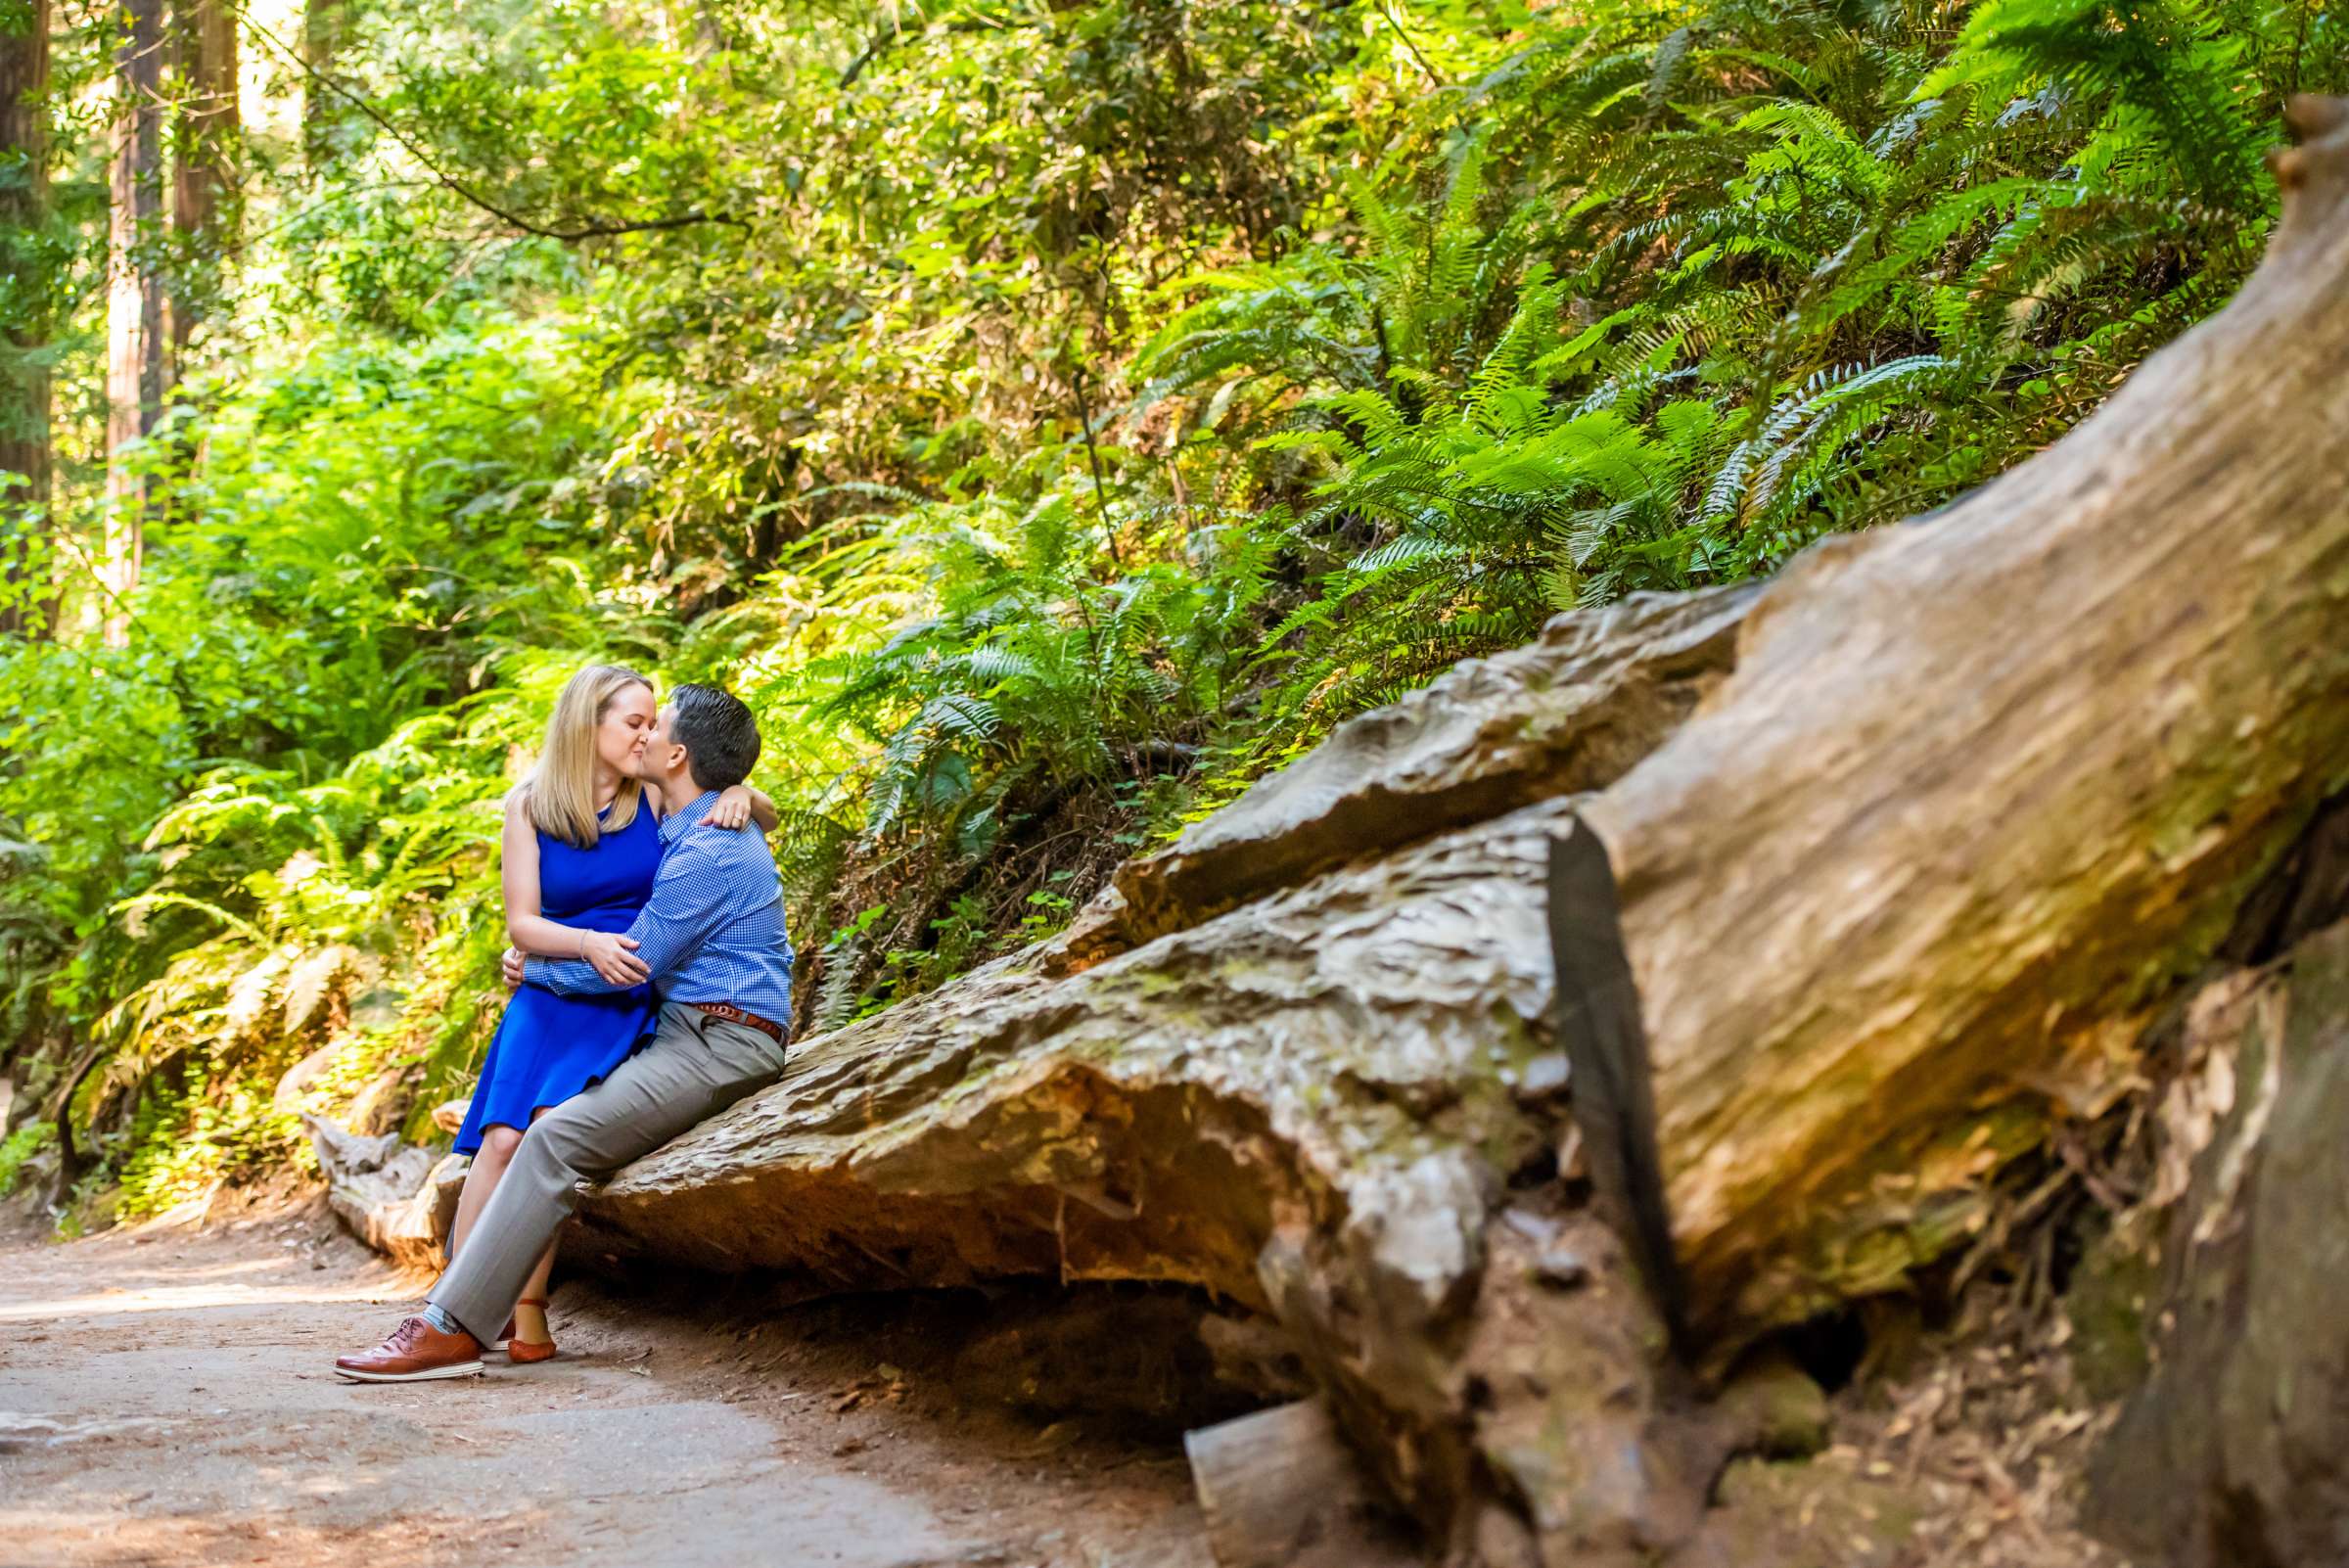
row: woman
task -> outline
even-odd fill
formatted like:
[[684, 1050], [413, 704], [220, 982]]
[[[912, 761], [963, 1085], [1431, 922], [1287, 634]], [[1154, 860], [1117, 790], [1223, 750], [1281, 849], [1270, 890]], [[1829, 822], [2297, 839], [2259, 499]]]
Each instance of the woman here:
[[[523, 952], [586, 960], [610, 981], [624, 982], [643, 971], [624, 956], [635, 945], [623, 936], [648, 899], [660, 856], [656, 818], [685, 802], [665, 802], [633, 774], [656, 722], [657, 707], [649, 680], [622, 667], [598, 665], [578, 670], [557, 698], [539, 763], [505, 802], [502, 876], [509, 941]], [[647, 985], [609, 994], [565, 996], [529, 985], [515, 992], [488, 1051], [454, 1149], [473, 1156], [449, 1240], [453, 1257], [486, 1204], [530, 1121], [612, 1072], [649, 1028], [656, 1007]], [[506, 1336], [510, 1361], [539, 1361], [556, 1354], [544, 1317], [552, 1246], [528, 1280]], [[736, 829], [751, 815], [770, 829], [776, 818], [765, 798], [739, 786], [722, 794], [707, 821]]]

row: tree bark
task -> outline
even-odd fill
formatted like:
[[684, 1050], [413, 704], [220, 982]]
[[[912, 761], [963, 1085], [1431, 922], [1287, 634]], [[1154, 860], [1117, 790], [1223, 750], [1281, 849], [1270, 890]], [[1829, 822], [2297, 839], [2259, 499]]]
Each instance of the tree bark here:
[[[1547, 1032], [1551, 998], [1543, 890], [1549, 842], [1585, 798], [1568, 795], [1328, 871], [1071, 973], [1063, 939], [793, 1048], [784, 1080], [648, 1155], [582, 1199], [564, 1256], [588, 1266], [765, 1271], [778, 1294], [967, 1285], [1009, 1277], [1176, 1282], [1278, 1324], [1376, 1474], [1440, 1538], [1481, 1527], [1491, 1507], [1530, 1509], [1557, 1568], [1626, 1568], [1692, 1529], [1719, 1448], [1681, 1428], [1652, 1365], [1653, 1320], [1602, 1225], [1510, 1183], [1544, 1169], [1561, 1134], [1563, 1064]], [[1502, 678], [1469, 684], [1499, 709], [1525, 693], [1520, 681]]]
[[28, 0], [9, 23], [0, 23], [0, 251], [9, 273], [29, 286], [17, 321], [11, 324], [6, 373], [0, 376], [0, 508], [17, 515], [0, 526], [0, 635], [46, 631], [49, 618], [29, 580], [32, 536], [41, 527], [51, 488], [51, 384], [45, 356], [47, 275], [43, 238], [49, 212], [48, 168], [49, 0]]
[[337, 133], [345, 106], [319, 78], [332, 73], [347, 28], [349, 0], [304, 0], [301, 56], [313, 74], [305, 75], [301, 130], [305, 158], [314, 168], [332, 160], [337, 150]]
[[[174, 19], [181, 80], [172, 228], [185, 243], [185, 269], [215, 269], [237, 246], [234, 170], [241, 123], [236, 15], [228, 0], [181, 0]], [[205, 307], [209, 290], [186, 283], [171, 301], [172, 346], [175, 354], [184, 349]]]
[[2343, 1454], [2349, 1448], [2349, 1322], [2339, 1311], [2339, 1285], [2349, 1258], [2349, 924], [2310, 936], [2278, 961], [2216, 979], [2188, 1008], [2172, 1079], [2153, 1122], [2164, 1141], [2152, 1202], [2124, 1222], [2086, 1267], [2098, 1271], [2103, 1314], [2077, 1314], [2107, 1340], [2107, 1364], [2142, 1367], [2142, 1377], [2091, 1470], [2089, 1516], [2096, 1529], [2141, 1563], [2191, 1568], [2337, 1563], [2349, 1524]]
[[322, 1174], [327, 1178], [329, 1205], [357, 1238], [408, 1268], [442, 1268], [448, 1260], [446, 1248], [468, 1159], [453, 1153], [437, 1158], [425, 1149], [404, 1144], [395, 1134], [367, 1135], [350, 1132], [333, 1120], [303, 1112], [299, 1119], [310, 1135]]
[[2349, 776], [2349, 105], [2299, 99], [2289, 116], [2308, 144], [2276, 157], [2284, 213], [2265, 261], [2228, 308], [2153, 358], [2066, 439], [1925, 523], [1820, 544], [1772, 582], [1742, 625], [1735, 669], [1703, 711], [1589, 807], [1620, 881], [1622, 924], [1653, 1068], [1665, 1188], [1697, 1336], [1722, 1351], [1765, 1327], [1885, 1288], [1980, 1222], [1987, 1174], [2066, 1117], [2091, 1116], [2133, 1082], [2144, 1027], [2218, 949], [2245, 899]]
[[135, 471], [128, 449], [151, 435], [161, 413], [167, 384], [164, 278], [155, 256], [163, 216], [163, 172], [161, 160], [163, 29], [162, 0], [125, 0], [118, 13], [122, 36], [117, 49], [109, 266], [108, 509], [105, 585], [112, 602], [102, 610], [108, 643], [118, 646], [127, 638], [126, 603], [141, 575], [149, 500], [145, 479]]

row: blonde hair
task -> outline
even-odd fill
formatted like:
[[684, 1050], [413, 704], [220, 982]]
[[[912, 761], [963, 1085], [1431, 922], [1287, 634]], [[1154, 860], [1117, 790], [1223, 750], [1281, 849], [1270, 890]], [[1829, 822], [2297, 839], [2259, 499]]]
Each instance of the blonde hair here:
[[652, 690], [652, 682], [630, 669], [610, 665], [591, 665], [580, 669], [566, 683], [551, 714], [542, 755], [524, 784], [528, 811], [534, 828], [577, 849], [593, 849], [604, 831], [621, 831], [631, 822], [643, 797], [641, 782], [625, 777], [606, 815], [599, 823], [595, 802], [596, 731], [615, 697], [633, 684]]

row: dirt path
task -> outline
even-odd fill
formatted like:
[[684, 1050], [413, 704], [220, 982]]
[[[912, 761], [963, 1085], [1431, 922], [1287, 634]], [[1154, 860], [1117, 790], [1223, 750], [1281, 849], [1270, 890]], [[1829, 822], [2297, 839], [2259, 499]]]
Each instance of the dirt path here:
[[553, 1318], [564, 1357], [537, 1368], [508, 1368], [494, 1356], [485, 1378], [404, 1386], [351, 1386], [327, 1369], [334, 1354], [381, 1338], [418, 1289], [341, 1234], [313, 1207], [195, 1228], [161, 1225], [62, 1246], [17, 1240], [0, 1247], [0, 1568], [234, 1563], [402, 1568], [448, 1564], [878, 1568], [971, 1564], [1001, 1568], [1210, 1568], [1178, 1452], [963, 1407], [923, 1370], [936, 1326], [880, 1304], [728, 1319], [719, 1305], [661, 1312], [576, 1282], [557, 1291]]

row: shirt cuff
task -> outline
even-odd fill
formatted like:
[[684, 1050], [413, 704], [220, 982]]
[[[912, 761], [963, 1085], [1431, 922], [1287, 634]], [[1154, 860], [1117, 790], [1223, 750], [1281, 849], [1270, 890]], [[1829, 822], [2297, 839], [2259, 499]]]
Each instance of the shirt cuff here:
[[534, 984], [549, 990], [553, 989], [551, 960], [541, 955], [527, 955], [524, 966], [526, 983]]

